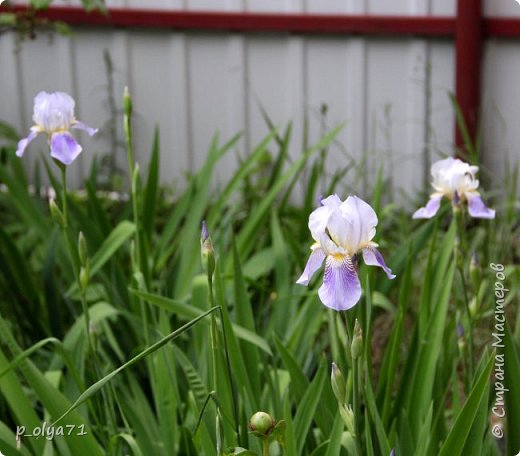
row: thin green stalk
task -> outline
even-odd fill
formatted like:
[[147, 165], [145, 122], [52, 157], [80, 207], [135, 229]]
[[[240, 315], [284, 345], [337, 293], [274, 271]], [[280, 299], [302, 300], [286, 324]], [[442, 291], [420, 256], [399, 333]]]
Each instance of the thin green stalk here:
[[466, 281], [464, 275], [464, 265], [463, 261], [467, 257], [466, 253], [467, 251], [466, 246], [465, 229], [464, 212], [457, 206], [453, 206], [453, 212], [455, 219], [457, 232], [456, 237], [457, 241], [454, 247], [456, 265], [461, 279], [464, 301], [464, 312], [467, 320], [468, 336], [469, 365], [468, 392], [471, 385], [471, 381], [473, 377], [474, 369], [474, 345], [473, 340], [472, 321], [469, 300], [467, 292]]
[[262, 454], [264, 456], [269, 456], [269, 439], [270, 438], [266, 437], [261, 441], [263, 441], [262, 446], [263, 447]]
[[[217, 353], [218, 349], [217, 344], [216, 319], [212, 313], [211, 320], [210, 336], [212, 351], [212, 389], [218, 393], [218, 389], [217, 388], [218, 384], [217, 379]], [[212, 276], [208, 273], [209, 296], [210, 304], [210, 308], [214, 307], [214, 300], [213, 291]]]
[[360, 396], [361, 370], [360, 358], [355, 359], [357, 360], [353, 360], [353, 399], [354, 427], [355, 433], [354, 440], [358, 456], [362, 456], [363, 453], [360, 442], [360, 433], [359, 420], [361, 416], [360, 400]]
[[61, 172], [62, 186], [62, 211], [64, 220], [64, 224], [63, 228], [65, 231], [68, 227], [68, 212], [67, 203], [66, 180], [66, 166], [62, 164], [58, 164]]
[[[77, 270], [75, 258], [75, 245], [72, 240], [69, 231], [68, 211], [67, 200], [66, 169], [65, 165], [58, 163], [61, 172], [62, 186], [62, 205], [63, 223], [62, 228], [76, 282], [80, 291], [82, 311], [83, 311], [86, 337], [89, 350], [92, 355], [94, 367], [97, 379], [101, 378], [102, 374], [100, 368], [100, 363], [94, 343], [92, 339], [90, 328], [91, 324], [88, 303], [86, 297], [86, 290], [82, 283], [81, 274]], [[103, 407], [107, 418], [111, 426], [110, 434], [114, 436], [117, 431], [117, 425], [112, 405], [113, 401], [107, 399], [103, 391]]]
[[[222, 329], [227, 375], [230, 383], [233, 406], [233, 410], [235, 425], [235, 433], [240, 447], [241, 441], [239, 428], [238, 409], [238, 405], [236, 395], [236, 390], [231, 372], [231, 365], [228, 351], [228, 347], [226, 333], [224, 326], [222, 323]], [[217, 368], [216, 370], [217, 362], [217, 327], [216, 320], [212, 314], [211, 331], [212, 357], [213, 369], [213, 390], [217, 392]], [[209, 292], [210, 308], [215, 306], [214, 300], [213, 283], [213, 278], [211, 273], [207, 274]], [[222, 309], [219, 307], [221, 322], [223, 322], [223, 316]]]
[[458, 267], [459, 272], [462, 284], [463, 291], [464, 301], [465, 314], [467, 319], [468, 325], [468, 339], [469, 361], [468, 391], [471, 386], [471, 382], [473, 378], [473, 374], [475, 370], [474, 361], [474, 346], [472, 326], [472, 320], [469, 301], [467, 292], [466, 283], [464, 275], [462, 268]]
[[[357, 456], [362, 456], [363, 453], [360, 442], [360, 430], [358, 420], [361, 416], [360, 399], [360, 383], [361, 375], [360, 377], [361, 368], [359, 355], [354, 357], [351, 349], [346, 351], [347, 357], [351, 362], [352, 388], [352, 409], [354, 417], [353, 423], [354, 433], [353, 439], [355, 443], [356, 453]], [[344, 312], [345, 318], [345, 324], [349, 343], [351, 348], [356, 336], [355, 332], [350, 328], [348, 312]]]
[[[91, 324], [89, 314], [88, 304], [85, 291], [80, 284], [82, 309], [85, 316], [86, 314], [85, 322], [87, 326], [86, 331], [88, 343], [93, 359], [94, 368], [96, 372], [96, 378], [99, 379], [103, 377], [100, 367], [101, 363], [91, 334]], [[112, 395], [106, 393], [104, 389], [101, 390], [103, 406], [104, 412], [107, 420], [110, 424], [109, 438], [117, 433], [117, 421], [115, 416], [113, 404], [114, 404], [113, 395], [114, 394], [112, 385], [110, 385], [109, 391]]]
[[127, 87], [125, 87], [123, 98], [123, 108], [124, 112], [123, 121], [123, 127], [127, 142], [127, 156], [130, 175], [131, 180], [133, 175], [134, 169], [134, 158], [132, 138], [131, 118], [132, 114], [132, 101]]

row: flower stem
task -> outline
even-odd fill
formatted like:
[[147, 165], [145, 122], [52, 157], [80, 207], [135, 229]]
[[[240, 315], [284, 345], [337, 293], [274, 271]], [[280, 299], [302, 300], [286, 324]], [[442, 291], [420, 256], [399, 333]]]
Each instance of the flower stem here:
[[464, 302], [465, 313], [468, 325], [468, 339], [469, 361], [469, 377], [468, 375], [469, 382], [468, 389], [471, 385], [471, 381], [473, 378], [474, 368], [474, 346], [472, 326], [472, 319], [470, 309], [469, 301], [467, 292], [466, 283], [463, 270], [459, 267], [458, 269], [461, 280], [463, 290]]
[[464, 213], [458, 208], [454, 208], [453, 213], [456, 225], [456, 238], [458, 241], [454, 247], [454, 253], [456, 265], [460, 276], [464, 301], [463, 305], [467, 321], [468, 345], [469, 357], [468, 370], [469, 368], [468, 385], [468, 391], [471, 386], [471, 381], [473, 377], [474, 369], [474, 349], [472, 325], [472, 321], [465, 277], [464, 274], [464, 261], [467, 252], [466, 245], [465, 226]]
[[263, 447], [262, 456], [269, 456], [269, 438], [264, 436], [262, 446]]
[[[63, 233], [65, 240], [76, 282], [80, 291], [82, 311], [84, 316], [85, 333], [89, 351], [92, 355], [93, 363], [97, 378], [101, 378], [100, 362], [97, 353], [91, 334], [91, 324], [86, 291], [82, 285], [77, 265], [76, 245], [73, 241], [69, 230], [67, 196], [66, 173], [66, 166], [58, 162], [61, 173], [62, 185], [62, 210], [64, 222], [62, 226]], [[107, 398], [106, 393], [102, 390], [103, 401], [105, 414], [110, 424], [111, 428], [110, 433], [115, 436], [117, 429], [112, 397]]]
[[355, 433], [354, 440], [357, 454], [359, 456], [363, 455], [361, 446], [360, 441], [361, 436], [360, 435], [359, 420], [361, 416], [360, 399], [361, 368], [360, 358], [353, 360], [353, 407], [354, 419], [353, 421]]
[[66, 230], [68, 226], [68, 214], [67, 203], [66, 180], [66, 166], [62, 164], [63, 165], [59, 166], [61, 171], [62, 185], [62, 210], [64, 221], [64, 227], [62, 227]]

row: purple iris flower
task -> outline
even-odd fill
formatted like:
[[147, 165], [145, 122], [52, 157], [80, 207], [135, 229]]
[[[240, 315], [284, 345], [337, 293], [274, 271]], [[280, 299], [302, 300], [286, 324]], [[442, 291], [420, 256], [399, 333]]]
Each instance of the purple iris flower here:
[[311, 213], [309, 219], [309, 228], [315, 242], [311, 247], [311, 254], [303, 273], [297, 281], [298, 284], [307, 285], [314, 274], [325, 261], [324, 281], [318, 292], [320, 299], [324, 305], [337, 311], [350, 309], [358, 302], [361, 296], [361, 287], [357, 272], [356, 261], [356, 254], [361, 251], [366, 264], [381, 267], [390, 279], [396, 278], [391, 269], [387, 267], [381, 254], [376, 248], [377, 244], [371, 241], [375, 235], [378, 219], [373, 209], [366, 202], [355, 196], [349, 196], [344, 202], [335, 194], [321, 200], [322, 205]]
[[92, 137], [98, 130], [90, 127], [75, 119], [74, 114], [75, 101], [67, 94], [62, 92], [46, 93], [48, 92], [39, 92], [34, 99], [33, 119], [35, 123], [27, 137], [19, 141], [16, 153], [17, 157], [22, 157], [25, 150], [28, 145], [38, 134], [42, 132], [47, 134], [50, 147], [50, 153], [53, 158], [66, 165], [72, 163], [81, 152], [82, 148], [68, 131], [72, 128], [84, 130]]
[[470, 165], [460, 160], [451, 157], [438, 161], [432, 165], [431, 172], [433, 179], [432, 185], [435, 191], [431, 196], [426, 206], [419, 209], [413, 214], [413, 219], [422, 218], [431, 218], [438, 212], [442, 198], [446, 197], [452, 201], [457, 206], [461, 203], [467, 202], [469, 215], [476, 218], [484, 218], [493, 219], [495, 216], [495, 211], [486, 207], [482, 200], [478, 191], [479, 182], [475, 176], [478, 171], [478, 167]]

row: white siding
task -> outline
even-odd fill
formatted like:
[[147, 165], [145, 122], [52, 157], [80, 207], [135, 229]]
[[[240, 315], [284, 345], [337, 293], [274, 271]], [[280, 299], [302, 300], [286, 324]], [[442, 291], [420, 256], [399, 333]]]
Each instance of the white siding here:
[[[281, 127], [293, 122], [291, 156], [296, 157], [303, 148], [306, 121], [311, 144], [318, 139], [322, 131], [320, 110], [322, 105], [327, 105], [326, 124], [330, 127], [345, 123], [337, 145], [331, 147], [328, 166], [330, 171], [346, 166], [350, 157], [367, 164], [368, 177], [373, 176], [382, 163], [395, 183], [394, 194], [400, 188], [411, 190], [422, 187], [427, 176], [426, 165], [440, 154], [452, 154], [454, 115], [447, 93], [454, 91], [454, 51], [452, 41], [409, 38], [368, 38], [341, 36], [308, 36], [284, 34], [238, 34], [141, 30], [114, 30], [77, 28], [74, 38], [56, 37], [51, 44], [41, 35], [38, 40], [25, 42], [19, 54], [14, 53], [14, 36], [4, 34], [0, 40], [0, 58], [2, 62], [2, 84], [0, 88], [0, 119], [9, 122], [25, 135], [31, 124], [32, 97], [40, 90], [70, 92], [77, 100], [77, 117], [90, 125], [101, 126], [109, 119], [103, 51], [108, 49], [114, 64], [114, 84], [118, 103], [124, 86], [128, 84], [134, 99], [136, 138], [136, 155], [145, 170], [155, 126], [161, 126], [161, 176], [164, 183], [182, 179], [186, 171], [197, 169], [203, 161], [212, 137], [218, 131], [221, 143], [240, 131], [244, 134], [235, 151], [227, 155], [218, 169], [219, 179], [226, 179], [237, 165], [236, 153], [246, 154], [268, 131], [261, 113], [260, 104], [275, 124]], [[519, 102], [515, 83], [520, 72], [517, 41], [491, 41], [487, 44], [484, 62], [483, 120], [484, 144], [488, 165], [497, 172], [507, 153], [519, 159], [520, 129], [514, 127], [520, 120]], [[108, 6], [263, 12], [267, 11], [388, 15], [399, 14], [426, 15], [452, 15], [455, 11], [455, 0], [185, 0], [109, 0]], [[92, 152], [107, 152], [110, 146], [108, 135], [100, 135], [94, 139], [82, 138], [86, 149], [70, 178], [76, 180], [87, 172]], [[520, 16], [520, 7], [514, 2], [486, 0], [485, 11], [487, 15]], [[367, 185], [367, 174], [360, 176], [349, 175], [349, 187]], [[126, 167], [126, 157], [122, 151], [118, 158], [120, 166]], [[37, 146], [26, 154], [36, 156]]]

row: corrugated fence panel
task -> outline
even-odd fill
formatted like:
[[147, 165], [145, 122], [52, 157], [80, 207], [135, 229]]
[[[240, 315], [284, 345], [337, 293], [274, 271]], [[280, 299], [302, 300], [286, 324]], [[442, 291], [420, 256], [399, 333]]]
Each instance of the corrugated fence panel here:
[[[484, 159], [484, 163], [496, 178], [503, 178], [510, 172], [520, 166], [520, 130], [517, 126], [520, 121], [520, 94], [518, 90], [518, 84], [520, 72], [520, 61], [518, 57], [520, 42], [516, 39], [490, 39], [485, 44], [483, 60], [482, 124]], [[520, 17], [520, 5], [515, 0], [499, 2], [487, 0], [483, 3], [485, 15], [505, 18]], [[520, 194], [520, 181], [516, 192]]]
[[[70, 92], [77, 99], [78, 119], [104, 128], [95, 139], [82, 138], [86, 151], [71, 177], [76, 181], [88, 172], [93, 152], [105, 153], [113, 148], [113, 132], [121, 139], [120, 114], [111, 133], [108, 88], [112, 87], [118, 110], [124, 85], [128, 85], [134, 98], [136, 153], [145, 170], [155, 127], [159, 124], [162, 148], [161, 175], [163, 182], [182, 181], [185, 173], [197, 169], [203, 162], [213, 135], [218, 132], [221, 144], [239, 131], [244, 135], [236, 147], [217, 168], [219, 181], [226, 180], [237, 166], [237, 154], [242, 156], [252, 149], [269, 131], [262, 111], [282, 130], [291, 121], [293, 130], [290, 154], [294, 159], [303, 150], [306, 134], [311, 143], [317, 140], [325, 127], [346, 124], [329, 153], [328, 168], [331, 173], [354, 162], [366, 164], [366, 169], [352, 168], [344, 184], [352, 190], [365, 189], [381, 165], [393, 178], [394, 186], [388, 193], [422, 188], [428, 178], [428, 164], [440, 155], [453, 153], [454, 114], [447, 94], [454, 89], [454, 50], [450, 41], [409, 38], [367, 38], [348, 36], [306, 36], [287, 34], [258, 34], [92, 29], [78, 27], [74, 38], [56, 37], [50, 45], [42, 35], [38, 40], [24, 43], [20, 54], [13, 53], [15, 41], [13, 35], [3, 35], [0, 41], [0, 58], [6, 62], [1, 93], [0, 119], [11, 123], [24, 135], [31, 124], [32, 97], [40, 90], [62, 90]], [[393, 2], [382, 0], [154, 0], [146, 3], [147, 8], [238, 11], [266, 11], [388, 15], [399, 14], [428, 15], [452, 15], [455, 10], [455, 0], [404, 0]], [[519, 118], [518, 103], [511, 95], [512, 77], [520, 73], [514, 54], [517, 42], [490, 42], [486, 48], [484, 84], [484, 145], [488, 148], [498, 143], [501, 150], [505, 150], [503, 124], [490, 107], [497, 105], [506, 119]], [[485, 14], [499, 15], [520, 14], [520, 7], [514, 2], [486, 1]], [[117, 7], [144, 7], [138, 0], [109, 0], [107, 5]], [[107, 76], [104, 50], [108, 51], [113, 68], [111, 85]], [[126, 170], [126, 156], [123, 148], [117, 148], [117, 165]], [[510, 145], [520, 142], [516, 129], [511, 128], [507, 136]], [[489, 162], [495, 169], [504, 156], [497, 152]]]

